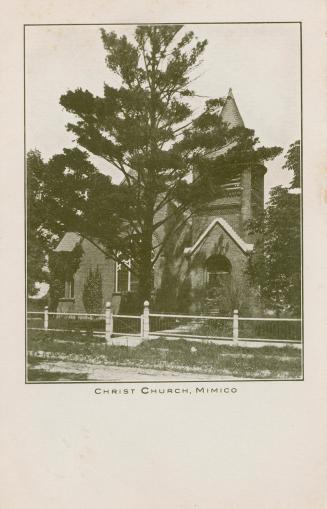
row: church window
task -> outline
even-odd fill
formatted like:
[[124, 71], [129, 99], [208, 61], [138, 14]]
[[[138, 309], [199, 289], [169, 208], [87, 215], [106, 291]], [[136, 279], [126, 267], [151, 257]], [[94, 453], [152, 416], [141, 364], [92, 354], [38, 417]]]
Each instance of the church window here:
[[129, 292], [135, 292], [138, 284], [138, 280], [134, 273], [130, 269], [131, 265], [131, 261], [130, 260], [119, 263], [116, 263], [116, 292], [122, 293]]
[[138, 279], [134, 273], [130, 272], [129, 271], [130, 279], [130, 290], [128, 291], [135, 293], [137, 290], [138, 283]]
[[73, 278], [67, 281], [66, 280], [65, 287], [65, 297], [69, 299], [73, 299], [74, 297], [74, 280]]

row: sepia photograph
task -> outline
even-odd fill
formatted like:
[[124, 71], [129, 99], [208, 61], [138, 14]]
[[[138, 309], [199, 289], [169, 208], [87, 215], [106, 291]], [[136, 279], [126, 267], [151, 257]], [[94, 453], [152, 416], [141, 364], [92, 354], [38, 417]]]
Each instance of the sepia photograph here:
[[311, 0], [204, 2], [82, 0], [66, 2], [12, 0], [4, 6], [1, 61], [2, 165], [0, 246], [1, 258], [1, 333], [0, 436], [1, 509], [83, 509], [92, 505], [99, 509], [326, 509], [327, 438], [326, 386], [327, 330], [326, 309], [327, 169], [326, 164], [327, 84], [326, 33], [327, 9], [324, 0]]
[[302, 307], [303, 300], [302, 253], [302, 84], [301, 23], [295, 22], [232, 23], [185, 24], [25, 25], [25, 171], [26, 383], [264, 381], [302, 381], [304, 369]]

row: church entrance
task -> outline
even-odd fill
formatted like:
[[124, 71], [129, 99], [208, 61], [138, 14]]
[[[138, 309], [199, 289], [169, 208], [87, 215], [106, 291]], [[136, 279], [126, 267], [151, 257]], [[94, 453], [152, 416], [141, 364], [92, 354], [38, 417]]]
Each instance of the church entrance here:
[[212, 255], [205, 261], [205, 307], [209, 313], [216, 314], [229, 314], [231, 310], [231, 275], [232, 269], [230, 261], [224, 255]]

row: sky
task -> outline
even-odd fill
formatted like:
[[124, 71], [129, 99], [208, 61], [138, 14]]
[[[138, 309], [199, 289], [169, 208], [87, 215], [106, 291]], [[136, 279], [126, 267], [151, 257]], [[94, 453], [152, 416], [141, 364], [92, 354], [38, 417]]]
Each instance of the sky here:
[[[254, 129], [262, 144], [266, 146], [281, 146], [284, 150], [283, 154], [267, 164], [267, 172], [265, 180], [265, 200], [269, 195], [269, 190], [276, 185], [287, 185], [290, 178], [289, 172], [282, 170], [285, 155], [290, 144], [301, 137], [300, 49], [300, 24], [283, 23], [267, 24], [206, 24], [186, 25], [183, 30], [192, 30], [197, 38], [208, 40], [208, 45], [202, 58], [202, 64], [196, 73], [197, 78], [192, 85], [196, 94], [204, 97], [195, 99], [194, 107], [199, 114], [206, 99], [225, 96], [229, 88], [233, 88], [233, 93], [246, 127]], [[105, 65], [105, 53], [100, 36], [101, 26], [108, 31], [114, 31], [119, 35], [133, 36], [135, 26], [121, 25], [104, 25], [52, 26], [26, 26], [25, 44], [26, 150], [39, 149], [45, 161], [65, 147], [75, 146], [73, 134], [66, 131], [65, 126], [68, 122], [74, 121], [74, 117], [59, 105], [59, 97], [66, 92], [80, 87], [98, 95], [102, 95], [104, 82], [117, 87], [119, 81]], [[115, 182], [119, 182], [120, 174], [95, 157], [93, 161], [102, 172], [111, 174]]]

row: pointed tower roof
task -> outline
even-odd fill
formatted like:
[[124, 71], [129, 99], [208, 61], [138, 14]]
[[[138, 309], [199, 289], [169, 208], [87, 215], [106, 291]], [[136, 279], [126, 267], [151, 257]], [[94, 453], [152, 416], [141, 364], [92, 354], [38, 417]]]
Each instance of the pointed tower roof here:
[[223, 121], [229, 124], [230, 128], [239, 127], [244, 127], [244, 123], [239, 111], [232, 92], [232, 89], [230, 88], [220, 115]]

